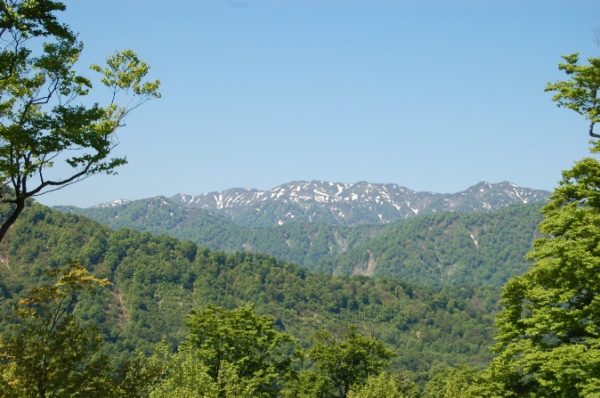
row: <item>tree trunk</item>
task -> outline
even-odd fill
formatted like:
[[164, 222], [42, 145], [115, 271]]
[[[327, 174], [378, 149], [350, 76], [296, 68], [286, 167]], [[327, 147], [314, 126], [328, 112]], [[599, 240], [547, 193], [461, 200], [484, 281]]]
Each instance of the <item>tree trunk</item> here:
[[2, 241], [9, 229], [12, 224], [14, 224], [18, 217], [25, 207], [25, 199], [16, 198], [16, 206], [15, 208], [8, 218], [4, 221], [0, 227], [0, 242]]

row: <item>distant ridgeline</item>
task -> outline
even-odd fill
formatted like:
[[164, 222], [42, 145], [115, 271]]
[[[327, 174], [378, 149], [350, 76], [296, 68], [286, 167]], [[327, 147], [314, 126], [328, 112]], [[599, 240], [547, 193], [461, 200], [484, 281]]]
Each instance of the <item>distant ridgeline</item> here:
[[[141, 201], [151, 203], [151, 206], [170, 205], [179, 205], [188, 209], [206, 209], [212, 214], [224, 216], [240, 226], [251, 227], [267, 227], [292, 222], [325, 224], [351, 226], [361, 224], [384, 224], [420, 215], [443, 212], [468, 212], [482, 210], [497, 210], [510, 205], [542, 202], [547, 199], [549, 192], [535, 189], [523, 188], [509, 182], [494, 183], [480, 182], [464, 191], [452, 194], [444, 194], [428, 192], [418, 192], [393, 184], [376, 184], [364, 182], [350, 184], [316, 181], [299, 181], [282, 185], [267, 191], [252, 189], [230, 189], [220, 192], [211, 192], [193, 196], [185, 194], [179, 194], [172, 197], [158, 197]], [[95, 206], [96, 210], [126, 206], [139, 201], [117, 200]]]
[[[493, 315], [496, 310], [497, 293], [491, 288], [467, 286], [432, 290], [416, 287], [400, 279], [332, 276], [309, 272], [298, 266], [263, 255], [244, 253], [229, 254], [197, 247], [195, 243], [125, 229], [113, 231], [79, 215], [59, 213], [33, 203], [0, 245], [0, 311], [7, 313], [19, 296], [45, 279], [45, 269], [64, 266], [70, 260], [79, 260], [95, 274], [110, 280], [113, 284], [94, 297], [79, 302], [73, 312], [84, 324], [99, 325], [115, 361], [136, 349], [147, 349], [164, 339], [174, 348], [186, 333], [184, 322], [191, 309], [213, 304], [230, 308], [253, 302], [258, 312], [275, 317], [277, 326], [299, 338], [302, 345], [307, 346], [312, 335], [321, 328], [334, 332], [354, 326], [361, 332], [371, 334], [389, 344], [396, 353], [396, 366], [424, 374], [433, 363], [464, 364], [483, 364], [490, 359], [489, 347], [493, 333]], [[385, 237], [411, 232], [410, 228], [426, 231], [438, 229], [432, 237], [449, 235], [438, 241], [422, 240], [423, 245], [430, 245], [440, 261], [451, 262], [456, 259], [449, 248], [443, 254], [437, 243], [449, 242], [460, 248], [464, 245], [484, 247], [487, 239], [504, 239], [503, 234], [493, 238], [486, 230], [512, 215], [515, 223], [524, 215], [536, 213], [532, 207], [507, 209], [500, 216], [489, 213], [482, 222], [474, 216], [442, 215], [424, 218], [416, 224], [397, 224], [376, 236], [370, 249], [374, 258], [386, 252]], [[451, 236], [455, 229], [461, 231], [468, 226], [466, 239]], [[464, 269], [452, 271], [445, 269], [443, 275], [467, 275]], [[350, 256], [349, 250], [339, 263], [342, 270]]]
[[412, 191], [394, 184], [372, 184], [368, 183], [344, 184], [312, 181], [288, 183], [268, 191], [236, 189], [193, 196], [180, 194], [170, 198], [161, 197], [132, 201], [121, 200], [85, 209], [61, 206], [62, 211], [80, 213], [114, 229], [125, 227], [187, 239], [214, 249], [263, 253], [302, 265], [308, 269], [338, 275], [394, 276], [419, 286], [427, 287], [461, 283], [472, 285], [487, 284], [499, 287], [511, 276], [523, 272], [527, 266], [523, 257], [530, 247], [540, 218], [538, 212], [549, 192], [519, 187], [511, 183], [480, 183], [462, 192], [451, 194]]

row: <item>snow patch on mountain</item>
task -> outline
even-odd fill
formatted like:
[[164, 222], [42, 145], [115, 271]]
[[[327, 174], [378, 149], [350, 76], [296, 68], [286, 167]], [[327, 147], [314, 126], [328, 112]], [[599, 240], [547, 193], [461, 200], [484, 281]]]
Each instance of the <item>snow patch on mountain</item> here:
[[[381, 224], [425, 214], [447, 211], [477, 211], [496, 210], [509, 205], [538, 202], [547, 200], [549, 192], [521, 187], [511, 182], [492, 183], [484, 181], [457, 193], [446, 194], [414, 191], [396, 184], [380, 184], [364, 182], [348, 183], [317, 181], [295, 181], [263, 191], [249, 188], [231, 189], [194, 195], [181, 193], [169, 198], [161, 198], [159, 205], [171, 204], [191, 208], [199, 208], [223, 214], [246, 225], [281, 225], [286, 222], [312, 222], [334, 224]], [[113, 207], [125, 205], [130, 202], [123, 199], [99, 205], [96, 207]]]
[[111, 208], [120, 206], [125, 205], [131, 202], [130, 200], [126, 199], [118, 199], [110, 202], [102, 203], [95, 206], [93, 207], [98, 208]]

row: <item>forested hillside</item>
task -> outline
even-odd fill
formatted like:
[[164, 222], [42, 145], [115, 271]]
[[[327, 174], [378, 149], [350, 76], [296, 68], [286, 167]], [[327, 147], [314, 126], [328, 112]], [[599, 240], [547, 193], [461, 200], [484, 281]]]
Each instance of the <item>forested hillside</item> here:
[[320, 223], [289, 223], [279, 226], [255, 228], [238, 225], [225, 216], [212, 213], [202, 208], [190, 208], [172, 203], [165, 198], [154, 198], [130, 202], [119, 206], [111, 206], [82, 209], [70, 207], [60, 207], [61, 212], [82, 214], [114, 229], [128, 228], [190, 240], [209, 248], [230, 251], [244, 251], [268, 254], [280, 259], [303, 265], [309, 269], [331, 273], [331, 263], [325, 260], [354, 246], [359, 242], [367, 240], [380, 231], [381, 226], [367, 226], [345, 227]]
[[394, 349], [394, 365], [400, 369], [416, 371], [422, 378], [433, 363], [461, 364], [483, 364], [490, 358], [488, 349], [493, 331], [492, 322], [496, 297], [490, 290], [472, 287], [459, 287], [438, 291], [417, 288], [399, 279], [375, 279], [364, 277], [336, 277], [310, 273], [298, 266], [262, 255], [243, 253], [229, 254], [198, 247], [192, 242], [128, 230], [112, 231], [80, 216], [59, 213], [34, 203], [24, 214], [1, 245], [0, 289], [3, 295], [1, 308], [6, 313], [18, 296], [45, 280], [44, 270], [63, 266], [70, 260], [79, 260], [97, 276], [109, 279], [113, 284], [94, 297], [80, 302], [73, 312], [89, 325], [97, 323], [108, 342], [114, 360], [122, 359], [135, 349], [151, 350], [154, 344], [164, 340], [174, 349], [187, 333], [184, 326], [186, 317], [192, 309], [215, 305], [232, 308], [253, 302], [258, 312], [275, 317], [278, 326], [299, 339], [302, 346], [308, 346], [314, 333], [322, 329], [339, 334], [351, 327], [380, 339]]
[[333, 258], [333, 267], [336, 274], [361, 274], [373, 276], [395, 276], [413, 284], [430, 288], [446, 285], [465, 285], [474, 286], [487, 285], [500, 288], [510, 277], [523, 273], [528, 267], [525, 256], [537, 234], [537, 226], [541, 218], [539, 211], [541, 205], [530, 205], [512, 206], [495, 212], [475, 213], [444, 213], [414, 218], [387, 226], [371, 239], [361, 242], [346, 252]]
[[348, 227], [319, 223], [306, 223], [292, 222], [277, 226], [254, 228], [239, 226], [223, 215], [216, 215], [203, 209], [186, 207], [174, 204], [163, 197], [136, 201], [121, 205], [84, 209], [62, 208], [66, 212], [80, 212], [112, 228], [128, 227], [154, 233], [162, 233], [179, 238], [190, 240], [213, 249], [262, 253], [302, 265], [309, 270], [339, 275], [397, 276], [416, 285], [428, 287], [446, 284], [488, 285], [499, 287], [510, 277], [523, 272], [527, 267], [524, 256], [531, 246], [540, 218], [539, 211], [541, 204], [514, 205], [494, 212], [436, 213], [383, 225], [361, 225]]

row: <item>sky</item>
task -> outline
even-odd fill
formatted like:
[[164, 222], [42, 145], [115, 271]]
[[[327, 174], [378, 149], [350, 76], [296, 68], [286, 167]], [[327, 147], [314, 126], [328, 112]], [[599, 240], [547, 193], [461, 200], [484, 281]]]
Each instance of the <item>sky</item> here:
[[[116, 176], [95, 176], [56, 192], [40, 196], [36, 200], [48, 205], [90, 206], [120, 198], [133, 199], [180, 193], [194, 194], [240, 187], [267, 189], [293, 180], [320, 180], [349, 183], [360, 181], [395, 183], [417, 191], [458, 192], [480, 181], [510, 181], [525, 187], [552, 190], [561, 178], [561, 171], [588, 154], [587, 122], [574, 112], [557, 108], [544, 88], [548, 82], [565, 78], [557, 67], [562, 55], [580, 51], [582, 59], [600, 55], [600, 46], [594, 43], [595, 32], [600, 32], [600, 1], [506, 0], [387, 1], [381, 0], [217, 0], [213, 1], [103, 0], [69, 1], [59, 17], [77, 31], [85, 46], [80, 66], [101, 62], [114, 51], [130, 48], [151, 65], [150, 78], [160, 78], [162, 98], [137, 109], [118, 132], [119, 145], [114, 153], [129, 159]], [[59, 165], [54, 173], [68, 172]]]

